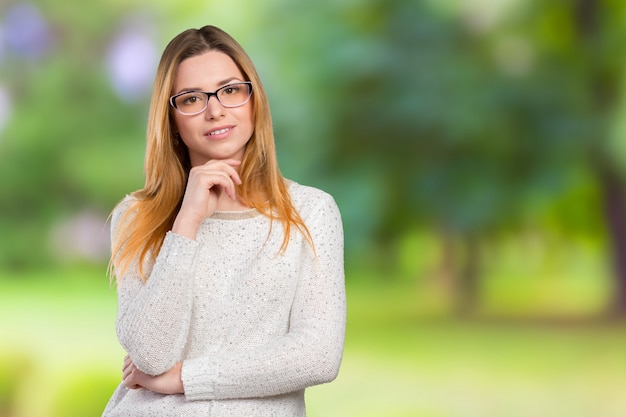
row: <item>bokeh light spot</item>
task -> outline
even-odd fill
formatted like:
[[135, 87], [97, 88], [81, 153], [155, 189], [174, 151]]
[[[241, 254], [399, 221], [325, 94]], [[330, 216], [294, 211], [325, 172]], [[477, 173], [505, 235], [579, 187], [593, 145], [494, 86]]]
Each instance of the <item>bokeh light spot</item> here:
[[4, 18], [3, 31], [0, 35], [0, 39], [4, 38], [4, 41], [8, 49], [15, 54], [30, 59], [34, 59], [41, 56], [49, 50], [52, 44], [52, 34], [49, 25], [36, 7], [27, 3], [21, 3], [14, 6], [8, 10]]
[[144, 96], [150, 89], [153, 81], [154, 73], [158, 59], [158, 55], [155, 44], [150, 37], [140, 32], [124, 31], [113, 42], [109, 50], [107, 61], [109, 76], [114, 89], [121, 98], [126, 101], [134, 101]]

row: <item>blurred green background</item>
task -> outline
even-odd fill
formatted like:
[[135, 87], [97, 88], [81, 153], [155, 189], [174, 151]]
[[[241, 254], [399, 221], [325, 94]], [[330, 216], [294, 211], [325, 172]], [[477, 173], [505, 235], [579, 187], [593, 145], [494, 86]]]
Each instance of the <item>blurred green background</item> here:
[[116, 292], [105, 273], [109, 250], [107, 215], [123, 195], [141, 187], [147, 106], [156, 64], [165, 44], [183, 29], [211, 24], [222, 27], [242, 43], [255, 62], [270, 96], [281, 166], [286, 177], [330, 191], [343, 212], [346, 236], [346, 272], [349, 312], [345, 359], [337, 381], [308, 391], [310, 416], [463, 417], [624, 417], [626, 408], [626, 328], [626, 3], [620, 0], [320, 0], [313, 2], [286, 0], [181, 0], [173, 2], [134, 0], [89, 2], [66, 0], [0, 1], [0, 413], [4, 417], [98, 416], [121, 377], [122, 351], [115, 338]]

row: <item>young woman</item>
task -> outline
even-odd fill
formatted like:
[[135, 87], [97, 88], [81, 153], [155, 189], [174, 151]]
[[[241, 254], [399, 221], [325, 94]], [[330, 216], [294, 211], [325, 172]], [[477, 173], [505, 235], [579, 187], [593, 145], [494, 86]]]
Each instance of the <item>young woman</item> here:
[[117, 336], [127, 355], [123, 367], [123, 380], [106, 407], [103, 416], [197, 416], [236, 417], [305, 416], [304, 388], [335, 379], [342, 357], [346, 316], [343, 259], [343, 233], [340, 215], [333, 198], [322, 191], [283, 179], [277, 165], [268, 100], [251, 60], [235, 40], [217, 27], [208, 26], [183, 32], [167, 45], [158, 68], [149, 114], [144, 188], [126, 197], [112, 212], [112, 271], [116, 279], [118, 295]]

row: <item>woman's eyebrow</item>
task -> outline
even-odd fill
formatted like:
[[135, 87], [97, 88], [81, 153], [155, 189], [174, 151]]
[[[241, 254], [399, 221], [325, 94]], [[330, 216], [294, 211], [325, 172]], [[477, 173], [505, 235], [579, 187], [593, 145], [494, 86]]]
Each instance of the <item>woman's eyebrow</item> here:
[[[221, 87], [230, 83], [234, 81], [242, 82], [244, 82], [239, 79], [239, 77], [231, 77], [217, 83], [217, 85]], [[194, 87], [190, 88], [183, 88], [179, 90], [173, 95], [179, 94], [183, 92], [192, 92], [205, 91], [201, 88], [197, 87]]]
[[229, 78], [224, 80], [218, 83], [218, 85], [222, 86], [230, 83], [233, 81], [242, 81], [237, 77], [231, 77]]

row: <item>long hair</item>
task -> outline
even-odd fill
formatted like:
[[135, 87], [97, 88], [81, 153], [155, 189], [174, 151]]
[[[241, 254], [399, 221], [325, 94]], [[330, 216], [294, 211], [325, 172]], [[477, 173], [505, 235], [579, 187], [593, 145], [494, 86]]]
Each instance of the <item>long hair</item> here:
[[138, 261], [139, 272], [143, 281], [147, 279], [144, 266], [148, 253], [158, 253], [163, 243], [166, 234], [171, 228], [181, 205], [191, 167], [187, 147], [177, 139], [169, 102], [178, 65], [185, 59], [215, 50], [227, 54], [240, 69], [247, 81], [251, 81], [253, 86], [252, 102], [254, 114], [254, 131], [247, 144], [240, 168], [241, 185], [236, 187], [238, 194], [247, 204], [272, 220], [281, 221], [284, 231], [284, 237], [280, 250], [284, 251], [288, 244], [292, 225], [299, 230], [311, 245], [313, 244], [310, 233], [294, 206], [288, 193], [286, 182], [279, 169], [276, 156], [273, 131], [268, 98], [253, 63], [240, 44], [224, 31], [213, 26], [206, 26], [199, 29], [189, 29], [176, 36], [165, 48], [157, 70], [148, 117], [144, 188], [134, 192], [131, 204], [120, 220], [115, 231], [109, 270], [111, 277], [115, 276], [119, 279], [134, 261]]

